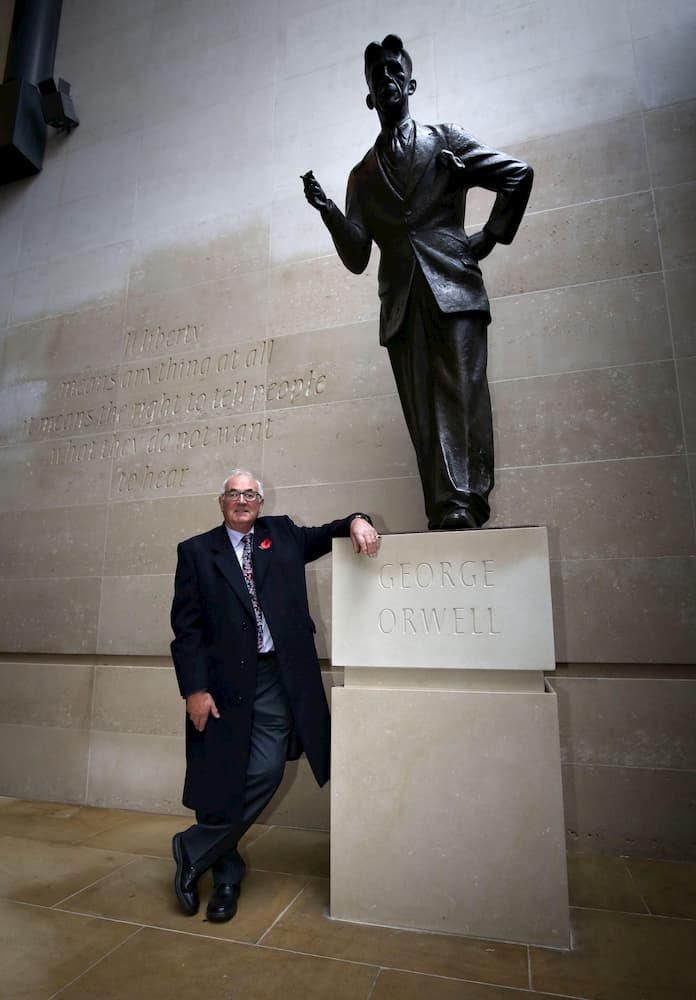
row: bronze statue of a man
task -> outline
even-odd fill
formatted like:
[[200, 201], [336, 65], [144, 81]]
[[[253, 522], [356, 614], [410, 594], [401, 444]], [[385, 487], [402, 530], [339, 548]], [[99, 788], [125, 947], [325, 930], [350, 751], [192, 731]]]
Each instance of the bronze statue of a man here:
[[[365, 49], [365, 74], [368, 87], [367, 106], [377, 112], [382, 127], [375, 144], [349, 175], [345, 217], [310, 173], [303, 176], [306, 199], [320, 212], [343, 263], [354, 273], [362, 273], [368, 264], [373, 240], [379, 247], [380, 342], [387, 347], [408, 429], [415, 449], [430, 529], [478, 528], [490, 518], [488, 499], [494, 483], [493, 431], [489, 391], [486, 376], [489, 304], [478, 263], [499, 243], [510, 244], [522, 219], [531, 190], [533, 171], [527, 164], [483, 145], [455, 124], [419, 125], [409, 115], [409, 97], [416, 89], [411, 60], [398, 36], [388, 35], [381, 44], [373, 42]], [[482, 187], [496, 193], [495, 203], [482, 231], [467, 237], [464, 228], [465, 196], [471, 187]]]

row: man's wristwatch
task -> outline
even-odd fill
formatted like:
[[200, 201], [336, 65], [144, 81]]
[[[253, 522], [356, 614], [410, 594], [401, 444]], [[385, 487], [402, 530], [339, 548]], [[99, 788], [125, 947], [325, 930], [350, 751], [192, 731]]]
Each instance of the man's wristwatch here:
[[364, 513], [358, 512], [359, 513], [354, 513], [351, 517], [350, 523], [357, 518], [360, 518], [365, 520], [372, 525], [372, 521], [370, 516]]

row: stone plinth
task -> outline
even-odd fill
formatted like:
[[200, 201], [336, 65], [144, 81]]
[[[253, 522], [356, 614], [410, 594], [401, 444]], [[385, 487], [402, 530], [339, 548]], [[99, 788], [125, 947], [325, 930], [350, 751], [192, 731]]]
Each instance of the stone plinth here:
[[333, 560], [332, 662], [346, 666], [553, 670], [555, 666], [547, 537], [545, 527], [462, 532], [444, 532], [384, 536], [378, 558], [355, 560], [349, 541], [335, 542]]
[[[562, 947], [569, 944], [569, 915], [556, 696], [544, 684], [542, 669], [554, 665], [545, 529], [507, 529], [498, 531], [386, 537], [377, 560], [355, 559], [340, 542], [334, 550], [334, 639], [345, 667], [345, 688], [334, 688], [332, 703], [331, 862], [331, 916], [342, 919]], [[384, 629], [386, 607], [400, 628]], [[353, 608], [355, 643], [348, 633]]]

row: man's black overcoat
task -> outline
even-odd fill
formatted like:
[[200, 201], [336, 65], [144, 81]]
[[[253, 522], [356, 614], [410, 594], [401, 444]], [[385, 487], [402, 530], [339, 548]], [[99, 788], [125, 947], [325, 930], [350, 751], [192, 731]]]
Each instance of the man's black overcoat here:
[[[175, 636], [171, 649], [182, 697], [199, 690], [209, 690], [221, 714], [219, 721], [211, 716], [203, 732], [198, 732], [187, 717], [186, 734], [187, 770], [182, 802], [189, 808], [222, 816], [232, 824], [241, 816], [256, 680], [256, 631], [254, 613], [240, 566], [224, 525], [179, 543], [171, 621]], [[320, 786], [328, 780], [330, 741], [329, 714], [314, 639], [315, 626], [309, 614], [304, 565], [331, 551], [332, 538], [348, 536], [353, 515], [318, 527], [300, 527], [284, 516], [259, 517], [254, 524], [253, 566], [257, 594], [274, 641], [276, 653], [292, 709], [297, 735]]]

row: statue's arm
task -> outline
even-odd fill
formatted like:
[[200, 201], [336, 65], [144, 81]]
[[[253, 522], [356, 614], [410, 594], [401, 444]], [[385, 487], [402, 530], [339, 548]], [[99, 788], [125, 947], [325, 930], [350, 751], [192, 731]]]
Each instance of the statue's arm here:
[[311, 171], [302, 176], [305, 196], [309, 204], [320, 212], [321, 216], [331, 235], [337, 252], [345, 266], [353, 273], [362, 273], [368, 265], [371, 250], [372, 240], [360, 216], [358, 201], [354, 194], [350, 180], [348, 189], [346, 215], [341, 212], [332, 200], [328, 198]]
[[480, 186], [497, 193], [489, 218], [482, 228], [499, 243], [510, 244], [514, 238], [524, 215], [529, 200], [534, 176], [532, 168], [525, 162], [507, 157], [506, 154], [493, 152], [494, 156], [488, 156], [480, 171], [482, 175]]
[[488, 241], [510, 244], [514, 238], [524, 215], [531, 191], [533, 180], [533, 170], [527, 163], [484, 145], [469, 134], [455, 126], [449, 126], [446, 135], [446, 141], [461, 166], [463, 181], [467, 187], [482, 187], [495, 193], [496, 198], [489, 217], [482, 230]]

